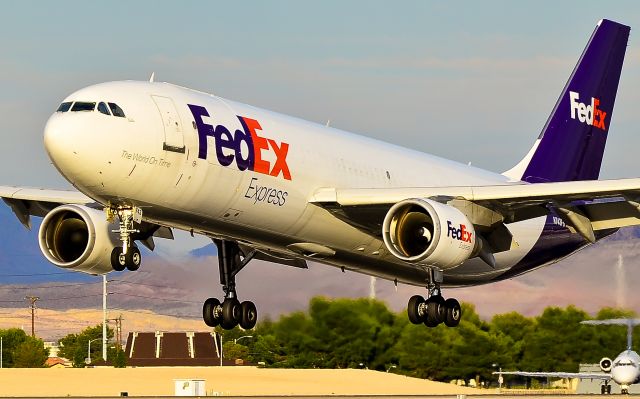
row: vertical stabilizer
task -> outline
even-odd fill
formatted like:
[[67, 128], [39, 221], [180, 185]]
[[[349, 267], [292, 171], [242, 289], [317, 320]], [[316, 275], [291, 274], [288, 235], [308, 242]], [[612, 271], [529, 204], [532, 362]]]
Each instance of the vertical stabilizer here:
[[526, 181], [530, 183], [587, 180], [596, 180], [599, 174], [612, 115], [630, 28], [626, 26], [603, 18], [597, 25], [588, 43], [561, 94], [538, 139], [525, 158], [515, 167], [504, 174], [512, 179]]

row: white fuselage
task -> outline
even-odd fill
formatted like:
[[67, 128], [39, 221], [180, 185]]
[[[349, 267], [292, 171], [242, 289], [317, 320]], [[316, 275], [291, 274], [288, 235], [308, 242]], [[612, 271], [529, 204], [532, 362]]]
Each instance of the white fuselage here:
[[637, 383], [640, 377], [640, 356], [634, 350], [626, 350], [618, 355], [612, 362], [611, 371], [611, 378], [624, 389], [628, 388], [629, 385]]
[[[286, 256], [299, 256], [292, 244], [311, 243], [332, 249], [336, 254], [317, 260], [334, 266], [416, 285], [424, 285], [428, 275], [425, 268], [400, 261], [387, 251], [381, 238], [372, 236], [342, 221], [326, 210], [308, 202], [320, 188], [430, 187], [511, 184], [505, 176], [331, 128], [219, 98], [212, 95], [164, 83], [136, 82], [114, 82], [91, 86], [73, 93], [63, 101], [116, 102], [127, 116], [123, 118], [94, 112], [55, 112], [45, 127], [45, 146], [56, 167], [79, 190], [102, 204], [128, 204], [142, 207], [146, 220], [214, 237], [231, 238], [260, 249]], [[445, 282], [455, 276], [455, 284], [476, 284], [486, 282], [503, 273], [523, 259], [540, 237], [547, 218], [542, 217], [508, 225], [518, 245], [515, 249], [496, 254], [496, 269], [476, 258], [445, 272]], [[254, 127], [254, 159], [261, 161], [249, 168], [243, 163], [251, 151], [237, 136], [245, 130], [239, 117], [259, 122], [259, 128]], [[201, 126], [224, 127], [230, 135], [206, 137], [205, 159], [198, 129], [201, 121]], [[203, 107], [210, 116], [197, 121], [189, 105]], [[239, 146], [239, 153], [233, 151], [234, 139]]]

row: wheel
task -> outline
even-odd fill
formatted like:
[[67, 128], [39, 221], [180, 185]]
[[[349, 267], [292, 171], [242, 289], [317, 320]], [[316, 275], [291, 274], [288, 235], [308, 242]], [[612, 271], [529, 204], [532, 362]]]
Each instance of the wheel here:
[[456, 327], [460, 322], [462, 314], [461, 310], [461, 306], [457, 300], [453, 298], [450, 298], [445, 301], [444, 305], [445, 313], [445, 317], [444, 322], [447, 327]]
[[626, 395], [628, 395], [628, 389], [621, 389], [621, 394]]
[[245, 301], [241, 303], [241, 316], [239, 324], [242, 329], [247, 330], [251, 329], [256, 326], [257, 318], [257, 311], [256, 307], [254, 303], [249, 301]]
[[220, 323], [221, 327], [228, 330], [236, 327], [241, 319], [241, 315], [242, 311], [240, 304], [238, 300], [234, 298], [235, 299], [225, 299], [222, 306], [222, 319]]
[[606, 388], [606, 390], [607, 394], [611, 394], [611, 385], [607, 385]]
[[113, 270], [118, 271], [123, 271], [126, 267], [126, 261], [125, 257], [123, 253], [123, 248], [121, 247], [116, 247], [112, 250], [111, 257], [111, 263]]
[[606, 387], [605, 385], [601, 385], [601, 395], [604, 395], [606, 392]]
[[131, 271], [135, 271], [139, 269], [141, 262], [141, 256], [140, 251], [137, 247], [133, 246], [127, 252], [125, 256], [125, 260], [126, 268]]
[[426, 300], [426, 315], [425, 319], [424, 324], [429, 327], [435, 327], [443, 321], [442, 316], [442, 310], [445, 300], [439, 295], [434, 295]]
[[414, 295], [409, 299], [407, 311], [409, 320], [412, 324], [421, 324], [423, 321], [423, 317], [420, 313], [420, 307], [425, 301], [423, 297], [418, 295]]
[[215, 298], [208, 298], [203, 305], [203, 318], [206, 325], [210, 327], [216, 327], [220, 322], [219, 318], [216, 315], [216, 308], [220, 306], [220, 301]]

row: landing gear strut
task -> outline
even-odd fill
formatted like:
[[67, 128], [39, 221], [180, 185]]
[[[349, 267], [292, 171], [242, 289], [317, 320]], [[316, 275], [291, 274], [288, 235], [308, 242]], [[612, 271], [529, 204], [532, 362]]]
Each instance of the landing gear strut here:
[[125, 268], [131, 271], [139, 270], [141, 262], [141, 254], [139, 250], [132, 240], [131, 235], [140, 232], [134, 228], [134, 223], [140, 223], [142, 219], [142, 212], [140, 208], [134, 207], [120, 207], [116, 208], [107, 208], [107, 215], [108, 219], [112, 219], [117, 214], [119, 221], [119, 229], [112, 232], [118, 233], [122, 243], [122, 247], [116, 247], [112, 250], [111, 257], [111, 262], [112, 268], [116, 271], [123, 271]]
[[249, 301], [240, 302], [237, 298], [235, 278], [238, 272], [244, 268], [254, 256], [256, 252], [252, 252], [241, 258], [242, 252], [236, 242], [216, 239], [213, 239], [214, 243], [218, 250], [218, 257], [220, 277], [220, 281], [225, 295], [222, 304], [217, 298], [209, 298], [204, 302], [203, 309], [203, 317], [205, 324], [211, 327], [215, 327], [219, 325], [224, 329], [232, 329], [238, 325], [245, 330], [253, 328], [257, 321], [257, 310], [255, 304]]
[[440, 288], [441, 276], [437, 272], [432, 270], [430, 274], [431, 278], [431, 282], [428, 287], [429, 297], [425, 300], [421, 295], [415, 295], [409, 299], [407, 311], [410, 322], [414, 324], [420, 324], [424, 323], [427, 327], [435, 327], [443, 322], [447, 327], [456, 327], [460, 322], [462, 313], [460, 304], [456, 299], [450, 298], [446, 300], [442, 297]]

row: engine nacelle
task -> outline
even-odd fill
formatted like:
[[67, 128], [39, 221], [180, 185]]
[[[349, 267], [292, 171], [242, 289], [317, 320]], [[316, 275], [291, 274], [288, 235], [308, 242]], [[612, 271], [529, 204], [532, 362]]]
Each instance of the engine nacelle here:
[[117, 223], [107, 223], [105, 212], [80, 205], [63, 205], [54, 209], [45, 216], [39, 230], [39, 246], [46, 259], [58, 267], [93, 274], [102, 274], [112, 271], [111, 260], [111, 254], [114, 247], [120, 245], [118, 234], [111, 231], [118, 228]]
[[471, 257], [476, 247], [476, 234], [473, 226], [464, 214], [454, 207], [428, 199], [408, 199], [395, 204], [388, 212], [383, 223], [383, 237], [386, 247], [392, 254], [400, 259], [408, 262], [425, 264], [446, 269], [455, 267]]
[[599, 364], [602, 371], [606, 373], [608, 373], [611, 371], [612, 365], [612, 360], [609, 358], [605, 357], [601, 359]]

